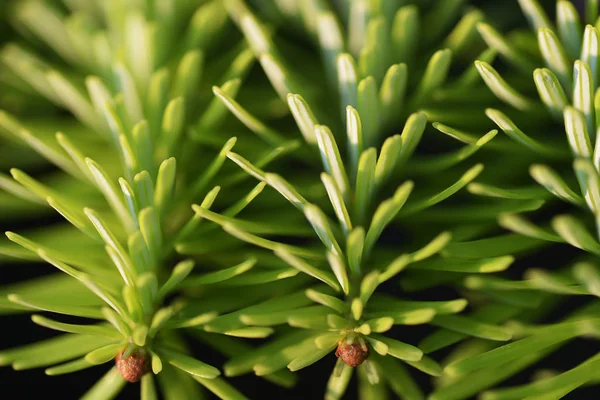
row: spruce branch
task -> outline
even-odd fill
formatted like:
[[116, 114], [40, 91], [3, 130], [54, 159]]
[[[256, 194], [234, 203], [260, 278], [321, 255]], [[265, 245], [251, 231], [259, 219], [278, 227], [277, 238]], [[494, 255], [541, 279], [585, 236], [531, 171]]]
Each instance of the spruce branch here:
[[[476, 65], [485, 83], [494, 94], [513, 109], [512, 115], [521, 120], [523, 116], [536, 121], [538, 130], [563, 131], [566, 134], [536, 139], [533, 128], [521, 130], [503, 111], [489, 108], [485, 113], [510, 138], [528, 150], [535, 158], [529, 171], [532, 178], [556, 198], [576, 206], [576, 215], [560, 215], [553, 218], [548, 226], [540, 226], [519, 213], [505, 213], [499, 216], [500, 226], [535, 240], [570, 244], [590, 254], [571, 268], [551, 271], [528, 269], [522, 281], [497, 280], [480, 277], [469, 277], [465, 285], [476, 290], [539, 291], [564, 295], [595, 295], [596, 274], [595, 257], [598, 252], [598, 238], [589, 231], [588, 221], [595, 223], [597, 232], [597, 183], [598, 173], [595, 158], [597, 118], [595, 108], [598, 79], [596, 61], [598, 31], [595, 26], [597, 10], [596, 2], [590, 0], [584, 22], [570, 2], [560, 0], [556, 4], [557, 23], [552, 23], [536, 0], [519, 1], [532, 29], [531, 37], [538, 48], [511, 43], [509, 35], [504, 36], [488, 24], [480, 23], [477, 28], [489, 47], [495, 50], [519, 74], [533, 74], [533, 82], [540, 101], [535, 100], [533, 93], [525, 94], [510, 84], [487, 62], [477, 60]], [[575, 337], [584, 336], [596, 337], [595, 316], [584, 309], [575, 313], [565, 321], [546, 326], [528, 326], [514, 325], [514, 335], [525, 337], [513, 343], [453, 363], [446, 367], [448, 373], [458, 377], [451, 383], [442, 385], [431, 397], [437, 399], [461, 398], [465, 395], [477, 393], [483, 386], [472, 387], [473, 376], [492, 378], [500, 363], [510, 363], [522, 357], [522, 349], [532, 353], [530, 357], [514, 363], [509, 370], [513, 373], [537, 361]], [[551, 378], [513, 388], [495, 389], [483, 393], [482, 398], [496, 399], [521, 398], [559, 398], [596, 379], [595, 375], [585, 373], [595, 360], [594, 356], [585, 362]], [[546, 109], [548, 119], [538, 117], [541, 107]], [[494, 194], [474, 188], [480, 195], [489, 196]], [[499, 380], [489, 379], [486, 386], [492, 385]]]
[[[437, 379], [431, 399], [463, 399], [488, 389], [577, 337], [598, 335], [595, 302], [562, 321], [536, 325], [561, 296], [598, 296], [600, 280], [592, 260], [600, 245], [579, 216], [557, 216], [549, 226], [536, 225], [520, 214], [537, 211], [557, 197], [578, 207], [578, 215], [598, 215], [596, 130], [597, 30], [589, 24], [584, 30], [574, 7], [565, 1], [558, 1], [556, 30], [536, 0], [518, 1], [536, 34], [502, 34], [503, 16], [457, 1], [307, 1], [179, 0], [135, 1], [25, 0], [0, 5], [20, 35], [0, 49], [0, 196], [0, 221], [33, 219], [58, 213], [60, 221], [35, 229], [13, 229], [0, 244], [3, 269], [27, 261], [57, 268], [57, 273], [0, 287], [0, 314], [32, 314], [33, 323], [64, 334], [0, 352], [0, 362], [17, 370], [44, 367], [47, 375], [61, 375], [116, 362], [82, 398], [109, 399], [118, 396], [127, 381], [140, 381], [140, 398], [197, 399], [205, 389], [223, 399], [246, 399], [201, 355], [191, 352], [190, 338], [228, 357], [222, 369], [227, 377], [252, 373], [286, 389], [296, 384], [297, 372], [335, 354], [338, 359], [324, 391], [326, 400], [342, 399], [356, 370], [360, 399], [385, 399], [390, 394], [417, 400], [426, 397], [406, 365]], [[596, 356], [566, 372], [522, 387], [483, 392], [483, 398], [559, 397], [596, 379]], [[521, 256], [565, 241], [593, 256], [556, 272], [531, 268], [523, 280], [510, 280], [501, 274]], [[554, 124], [564, 124], [567, 140], [536, 136], [534, 129]], [[417, 344], [396, 334], [418, 325], [432, 329]], [[598, 15], [597, 1], [589, 1], [585, 19], [593, 25]], [[442, 363], [434, 352], [450, 347], [455, 350]], [[451, 292], [438, 298], [429, 295], [442, 285]], [[494, 65], [497, 55], [509, 64], [508, 72]], [[496, 222], [515, 233], [501, 233]], [[487, 117], [499, 127], [490, 131]]]

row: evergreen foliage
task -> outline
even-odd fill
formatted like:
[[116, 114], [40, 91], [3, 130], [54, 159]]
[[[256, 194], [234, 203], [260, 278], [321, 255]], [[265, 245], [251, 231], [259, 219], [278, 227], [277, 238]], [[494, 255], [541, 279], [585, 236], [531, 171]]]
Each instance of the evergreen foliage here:
[[[322, 395], [328, 400], [344, 399], [355, 371], [359, 399], [459, 400], [478, 395], [484, 400], [557, 399], [598, 379], [598, 355], [523, 386], [493, 389], [530, 366], [543, 367], [543, 358], [575, 338], [599, 336], [600, 252], [600, 95], [600, 20], [597, 0], [588, 0], [582, 17], [569, 1], [557, 0], [555, 23], [536, 0], [518, 0], [524, 21], [486, 1], [478, 8], [466, 0], [407, 1], [401, 0], [247, 0], [25, 0], [0, 3], [0, 10], [15, 31], [0, 50], [0, 224], [26, 227], [7, 232], [0, 244], [2, 270], [38, 262], [58, 272], [0, 286], [0, 315], [30, 314], [34, 323], [62, 334], [18, 347], [6, 343], [0, 351], [0, 365], [20, 370], [44, 367], [47, 375], [69, 374], [97, 366], [106, 374], [80, 398], [88, 400], [116, 398], [128, 382], [140, 381], [140, 399], [203, 399], [209, 392], [224, 400], [248, 398], [229, 379], [247, 373], [293, 391], [299, 380], [296, 372], [338, 357]], [[530, 254], [550, 254], [565, 243], [582, 250], [570, 266], [550, 264], [536, 269], [505, 271], [518, 259], [527, 261]], [[592, 300], [562, 319], [553, 314], [562, 300], [577, 294]], [[211, 365], [195, 350], [198, 342], [224, 355], [223, 365]], [[423, 388], [424, 375], [434, 384]]]

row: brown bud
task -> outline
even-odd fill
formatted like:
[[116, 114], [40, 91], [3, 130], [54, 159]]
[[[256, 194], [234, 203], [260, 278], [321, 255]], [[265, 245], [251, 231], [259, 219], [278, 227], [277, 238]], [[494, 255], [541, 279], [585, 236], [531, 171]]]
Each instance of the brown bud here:
[[358, 342], [354, 342], [350, 344], [346, 343], [345, 339], [338, 342], [338, 346], [335, 355], [340, 358], [348, 365], [352, 367], [356, 367], [362, 364], [369, 356], [369, 351], [368, 347], [363, 348]]
[[122, 358], [123, 350], [116, 357], [116, 366], [124, 379], [130, 382], [138, 382], [144, 375], [150, 371], [151, 367], [150, 358], [145, 350], [141, 349], [137, 349], [132, 352], [130, 356], [124, 359]]

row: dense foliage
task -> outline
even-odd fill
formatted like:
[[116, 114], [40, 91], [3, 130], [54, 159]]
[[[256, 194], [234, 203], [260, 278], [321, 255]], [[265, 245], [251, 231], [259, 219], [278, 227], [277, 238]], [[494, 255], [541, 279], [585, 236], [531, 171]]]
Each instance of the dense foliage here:
[[[501, 388], [502, 382], [519, 373], [545, 368], [544, 359], [577, 338], [600, 336], [600, 274], [596, 257], [600, 254], [600, 100], [600, 24], [598, 0], [587, 0], [582, 16], [570, 1], [557, 0], [554, 23], [538, 0], [519, 0], [498, 8], [496, 2], [373, 0], [224, 0], [26, 0], [1, 3], [3, 46], [0, 51], [0, 224], [9, 230], [0, 245], [1, 271], [40, 263], [55, 272], [0, 286], [0, 315], [30, 315], [34, 324], [63, 333], [17, 347], [7, 342], [0, 351], [0, 364], [19, 370], [43, 367], [47, 375], [77, 374], [91, 367], [103, 369], [105, 375], [80, 398], [115, 399], [128, 382], [139, 382], [141, 399], [186, 400], [215, 396], [228, 400], [248, 398], [231, 380], [247, 373], [296, 393], [308, 382], [297, 374], [338, 358], [322, 392], [325, 398], [460, 400], [479, 395], [484, 399], [557, 399], [598, 381], [600, 360], [595, 353], [558, 371], [543, 371], [531, 383]], [[565, 315], [556, 311], [574, 295], [586, 298]], [[220, 353], [223, 363], [213, 365], [198, 348]], [[567, 243], [580, 250], [559, 258]], [[546, 264], [529, 268], [535, 256]]]

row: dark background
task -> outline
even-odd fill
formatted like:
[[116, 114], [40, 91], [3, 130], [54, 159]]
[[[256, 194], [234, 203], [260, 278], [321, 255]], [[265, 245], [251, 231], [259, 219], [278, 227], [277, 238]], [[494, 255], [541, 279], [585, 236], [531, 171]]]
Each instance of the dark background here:
[[[106, 365], [63, 376], [49, 377], [44, 374], [42, 368], [32, 370], [15, 372], [9, 367], [0, 368], [0, 400], [49, 398], [77, 399], [107, 371], [110, 366]], [[289, 390], [283, 389], [250, 375], [228, 380], [251, 399], [262, 399], [267, 398], [297, 400], [314, 399], [322, 399], [326, 383], [335, 362], [335, 356], [332, 354], [316, 364], [299, 372], [299, 382], [296, 388]], [[33, 324], [28, 315], [17, 315], [0, 317], [0, 349], [33, 342], [45, 338], [54, 333], [45, 328]], [[536, 368], [564, 370], [577, 365], [591, 355], [600, 350], [600, 344], [596, 341], [580, 339], [573, 342], [543, 360]], [[12, 283], [51, 272], [47, 266], [22, 264], [15, 265], [3, 264], [0, 267], [0, 284]], [[536, 265], [559, 265], [561, 261], [570, 259], [574, 252], [566, 246], [556, 246], [546, 250], [535, 258]], [[207, 363], [219, 366], [224, 362], [224, 358], [216, 352], [199, 344], [195, 341], [189, 341], [194, 353]], [[415, 343], [430, 330], [426, 327], [410, 327], [392, 332], [410, 343]], [[600, 399], [600, 389], [589, 387], [581, 389], [565, 398], [571, 399]], [[520, 13], [516, 7], [516, 0], [499, 0], [495, 1], [480, 2], [496, 8], [506, 8], [507, 13]], [[507, 386], [529, 382], [534, 372], [534, 368], [523, 372], [504, 382]], [[586, 300], [582, 299], [571, 299], [564, 304], [554, 313], [557, 318], [568, 313]], [[118, 399], [139, 399], [139, 384], [128, 384]], [[2, 15], [0, 7], [0, 38], [8, 38], [12, 33]], [[410, 370], [424, 389], [430, 387], [429, 378], [424, 374]], [[3, 230], [20, 230], [32, 225], [21, 222], [3, 224]], [[527, 259], [517, 263], [511, 268], [518, 276], [524, 267], [533, 260]], [[424, 299], [432, 300], [445, 297], [439, 291], [421, 293]], [[353, 378], [345, 399], [356, 399], [356, 383]], [[553, 16], [554, 1], [545, 1], [548, 11]], [[443, 358], [443, 352], [438, 352], [434, 357], [439, 360]], [[39, 226], [51, 221], [38, 221], [34, 223]], [[584, 0], [575, 2], [580, 5]]]

